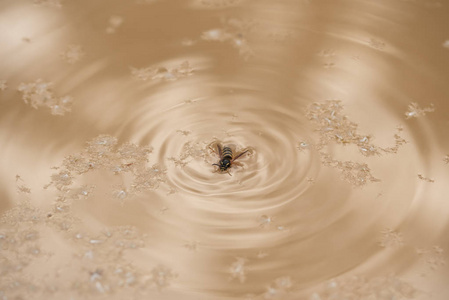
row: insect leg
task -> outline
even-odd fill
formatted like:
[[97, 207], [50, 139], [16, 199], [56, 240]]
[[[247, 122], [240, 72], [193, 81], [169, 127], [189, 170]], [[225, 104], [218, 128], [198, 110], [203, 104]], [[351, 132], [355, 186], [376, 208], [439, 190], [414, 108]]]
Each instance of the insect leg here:
[[233, 162], [233, 166], [234, 165], [238, 166], [243, 167], [243, 164], [239, 162]]

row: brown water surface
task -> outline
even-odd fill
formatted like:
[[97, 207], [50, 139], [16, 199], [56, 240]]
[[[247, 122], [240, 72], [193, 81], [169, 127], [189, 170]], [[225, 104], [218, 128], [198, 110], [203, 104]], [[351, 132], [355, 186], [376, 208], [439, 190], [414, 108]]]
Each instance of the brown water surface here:
[[[433, 0], [169, 0], [1, 0], [0, 11], [0, 299], [184, 299], [188, 300], [261, 299], [354, 300], [449, 299], [449, 185], [449, 3]], [[234, 157], [246, 149], [250, 150], [234, 161], [227, 173], [216, 169], [221, 158], [217, 145], [232, 147]]]

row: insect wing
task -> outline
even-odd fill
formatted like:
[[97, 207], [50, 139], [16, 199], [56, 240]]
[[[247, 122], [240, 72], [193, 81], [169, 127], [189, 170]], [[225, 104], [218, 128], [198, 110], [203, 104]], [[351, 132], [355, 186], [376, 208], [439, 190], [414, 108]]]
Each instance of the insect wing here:
[[220, 143], [218, 141], [216, 144], [218, 150], [218, 154], [220, 158], [221, 157], [223, 152], [222, 149], [222, 147]]
[[[220, 143], [221, 142], [215, 141], [211, 143], [208, 146], [208, 148], [218, 155], [220, 158], [222, 155], [222, 147]], [[218, 153], [214, 150], [217, 149]]]

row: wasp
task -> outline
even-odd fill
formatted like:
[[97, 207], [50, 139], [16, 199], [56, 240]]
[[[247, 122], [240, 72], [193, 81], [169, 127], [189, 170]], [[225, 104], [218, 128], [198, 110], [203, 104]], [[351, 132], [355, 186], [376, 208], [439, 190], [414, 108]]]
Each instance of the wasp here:
[[[236, 148], [232, 146], [234, 145], [230, 145], [222, 147], [222, 145], [221, 144], [217, 142], [213, 142], [209, 147], [214, 153], [218, 154], [218, 155], [220, 159], [218, 163], [213, 164], [211, 164], [219, 167], [216, 171], [226, 172], [230, 175], [229, 169], [233, 165], [241, 165], [240, 163], [236, 162], [235, 161], [249, 151], [251, 154], [252, 150], [248, 148], [246, 148], [237, 152], [234, 149]], [[212, 148], [212, 144], [215, 144], [217, 149], [218, 153]]]

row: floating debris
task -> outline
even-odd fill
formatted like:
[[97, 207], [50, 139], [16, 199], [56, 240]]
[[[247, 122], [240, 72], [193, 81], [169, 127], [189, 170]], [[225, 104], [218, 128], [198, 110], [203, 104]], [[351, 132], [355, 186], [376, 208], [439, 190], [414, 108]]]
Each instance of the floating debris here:
[[108, 21], [109, 25], [106, 29], [106, 33], [110, 34], [114, 34], [119, 27], [121, 26], [124, 21], [124, 18], [120, 16], [116, 15], [114, 15], [110, 17]]
[[[401, 146], [408, 142], [399, 135], [403, 130], [401, 126], [397, 126], [397, 131], [394, 135], [394, 146], [384, 148], [376, 145], [371, 142], [373, 136], [359, 133], [357, 124], [349, 120], [347, 116], [343, 114], [343, 106], [340, 100], [329, 100], [321, 103], [315, 103], [309, 106], [307, 110], [307, 118], [314, 124], [319, 135], [319, 141], [314, 146], [315, 149], [320, 150], [321, 159], [323, 165], [339, 169], [342, 173], [345, 180], [356, 186], [360, 186], [364, 185], [368, 182], [376, 182], [381, 181], [371, 175], [371, 171], [367, 164], [350, 161], [341, 161], [333, 159], [330, 155], [323, 150], [327, 146], [333, 143], [344, 145], [355, 145], [363, 156], [368, 156], [380, 155], [384, 153], [392, 154], [397, 152]], [[307, 141], [297, 147], [301, 151], [309, 147]]]
[[206, 149], [207, 147], [205, 143], [201, 143], [197, 142], [195, 143], [190, 141], [186, 143], [185, 143], [182, 148], [181, 153], [178, 157], [169, 157], [168, 160], [172, 161], [175, 165], [175, 166], [183, 168], [184, 167], [192, 160], [195, 159], [201, 159], [205, 160], [207, 151]]
[[190, 241], [186, 243], [183, 246], [187, 249], [191, 251], [196, 251], [198, 246], [198, 243], [195, 241]]
[[380, 180], [374, 177], [371, 173], [371, 171], [367, 164], [350, 161], [341, 161], [332, 159], [329, 154], [321, 152], [322, 164], [326, 166], [338, 169], [342, 174], [342, 178], [353, 185], [359, 187], [365, 185], [369, 182], [380, 182]]
[[177, 79], [193, 75], [195, 70], [189, 65], [191, 64], [187, 61], [183, 61], [179, 66], [169, 69], [164, 67], [156, 68], [150, 67], [138, 68], [130, 67], [131, 75], [138, 80], [142, 81], [153, 80], [177, 80]]
[[[17, 187], [17, 191], [20, 193], [24, 193], [29, 194], [31, 193], [31, 189], [24, 184], [23, 183], [23, 181], [20, 175], [17, 174], [15, 177], [16, 179]], [[22, 184], [17, 183], [20, 182], [18, 181], [22, 182]]]
[[67, 47], [60, 55], [63, 60], [70, 64], [74, 64], [81, 60], [85, 55], [85, 53], [81, 45], [68, 45]]
[[18, 184], [17, 189], [19, 193], [24, 193], [29, 194], [31, 193], [31, 189], [28, 187], [24, 185], [19, 185]]
[[129, 181], [122, 179], [124, 183], [113, 186], [112, 196], [122, 201], [135, 194], [147, 190], [152, 190], [157, 189], [162, 182], [166, 182], [166, 169], [156, 164], [148, 166], [148, 156], [152, 151], [152, 147], [144, 147], [129, 143], [118, 144], [117, 138], [107, 135], [101, 135], [86, 143], [86, 147], [79, 153], [67, 156], [64, 160], [61, 166], [57, 168], [59, 171], [51, 176], [51, 182], [45, 187], [47, 188], [52, 185], [56, 187], [59, 191], [64, 192], [64, 199], [78, 199], [81, 197], [88, 197], [96, 187], [92, 185], [78, 187], [72, 183], [81, 175], [98, 170], [109, 172], [114, 175], [123, 174], [128, 174]]
[[185, 160], [174, 158], [176, 157], [171, 157], [167, 158], [168, 160], [173, 162], [174, 163], [176, 167], [184, 168], [188, 163], [190, 162]]
[[241, 283], [245, 282], [246, 278], [246, 272], [245, 265], [248, 259], [237, 257], [235, 261], [230, 265], [229, 271], [231, 276], [231, 280], [234, 279], [238, 279]]
[[335, 62], [329, 61], [331, 62], [324, 62], [323, 65], [324, 68], [329, 69], [335, 67]]
[[232, 18], [228, 19], [222, 19], [223, 28], [216, 28], [205, 31], [201, 34], [201, 39], [206, 41], [210, 41], [229, 42], [233, 46], [239, 50], [239, 54], [246, 60], [254, 55], [253, 51], [248, 42], [247, 37], [251, 31], [254, 26], [254, 22], [250, 21], [245, 21], [237, 19]]
[[411, 102], [408, 107], [408, 111], [405, 113], [406, 119], [415, 118], [422, 116], [425, 116], [427, 112], [434, 112], [434, 105], [431, 103], [429, 107], [424, 108], [420, 108], [418, 104], [414, 102]]
[[262, 259], [268, 256], [269, 256], [269, 252], [268, 251], [260, 250], [257, 254], [257, 256], [255, 256], [259, 259]]
[[293, 286], [293, 282], [291, 278], [292, 277], [286, 276], [285, 277], [281, 277], [274, 280], [270, 285], [266, 287], [266, 291], [263, 295], [265, 299], [285, 299], [286, 296], [289, 291]]
[[377, 40], [373, 38], [371, 38], [368, 43], [369, 46], [375, 49], [379, 50], [383, 50], [385, 48], [386, 44], [384, 42]]
[[331, 49], [327, 49], [319, 51], [317, 55], [321, 57], [327, 58], [331, 57], [335, 57], [336, 53], [335, 55], [335, 50]]
[[381, 236], [380, 246], [386, 248], [392, 248], [401, 246], [405, 243], [404, 242], [403, 236], [401, 232], [394, 231], [393, 229], [387, 228], [381, 231], [382, 238]]
[[274, 220], [272, 216], [264, 215], [262, 215], [259, 219], [258, 221], [261, 228], [265, 228], [269, 227], [273, 224]]
[[379, 147], [371, 143], [372, 136], [358, 133], [358, 125], [348, 119], [348, 117], [343, 114], [343, 106], [340, 100], [329, 100], [322, 103], [315, 103], [309, 106], [307, 113], [307, 118], [317, 126], [316, 130], [320, 136], [320, 140], [317, 145], [317, 148], [320, 149], [332, 142], [345, 145], [352, 144], [357, 146], [361, 154], [368, 156], [380, 155], [382, 153], [396, 153], [400, 146], [406, 143], [406, 141], [398, 135], [402, 130], [401, 126], [397, 128], [398, 133], [394, 134], [395, 142], [395, 146], [386, 148]]
[[56, 188], [61, 191], [67, 190], [67, 189], [73, 182], [74, 176], [72, 176], [71, 172], [67, 170], [61, 170], [61, 171], [55, 174], [51, 175], [51, 181]]
[[170, 285], [172, 280], [177, 277], [177, 274], [172, 272], [171, 269], [163, 265], [159, 265], [154, 268], [153, 268], [151, 272], [152, 274], [152, 278], [151, 282], [155, 284], [158, 290], [160, 290], [169, 286]]
[[191, 134], [191, 131], [187, 130], [177, 130], [176, 132], [181, 134], [185, 136], [189, 136], [187, 135]]
[[369, 278], [362, 276], [343, 277], [331, 280], [325, 284], [320, 292], [313, 293], [309, 298], [309, 300], [322, 300], [345, 299], [413, 299], [422, 293], [408, 283], [399, 278], [392, 275], [388, 275], [390, 276]]
[[443, 161], [445, 164], [449, 164], [449, 155], [445, 155], [444, 159], [443, 157]]
[[18, 91], [22, 93], [22, 99], [26, 104], [30, 104], [33, 108], [37, 109], [40, 107], [46, 107], [50, 108], [53, 115], [63, 115], [66, 113], [71, 111], [71, 107], [73, 100], [72, 96], [68, 96], [58, 97], [54, 96], [52, 89], [53, 83], [51, 82], [45, 82], [41, 79], [38, 79], [34, 82], [28, 83], [21, 83], [18, 87]]
[[417, 175], [419, 179], [430, 183], [434, 183], [436, 181], [433, 179], [425, 177], [421, 174], [419, 174]]
[[432, 248], [428, 249], [416, 249], [416, 253], [421, 257], [431, 270], [435, 270], [446, 265], [446, 262], [444, 256], [444, 250], [439, 246], [433, 246]]

